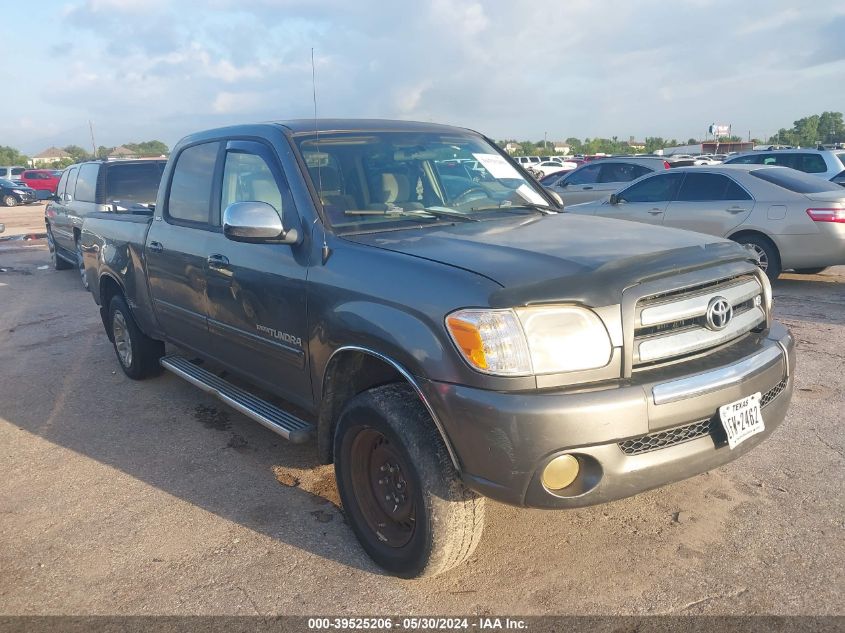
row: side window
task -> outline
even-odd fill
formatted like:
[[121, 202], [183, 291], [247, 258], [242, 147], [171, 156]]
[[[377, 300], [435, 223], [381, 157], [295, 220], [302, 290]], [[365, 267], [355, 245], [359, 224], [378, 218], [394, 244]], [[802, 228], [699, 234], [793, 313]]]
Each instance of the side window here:
[[796, 167], [797, 168], [807, 173], [822, 173], [828, 170], [823, 157], [818, 154], [801, 154], [796, 157], [801, 157]]
[[172, 219], [197, 223], [208, 223], [215, 166], [220, 143], [212, 142], [188, 147], [179, 154], [172, 176], [165, 214]]
[[790, 155], [782, 155], [778, 156], [772, 153], [761, 155], [757, 163], [765, 165], [775, 165], [792, 166], [793, 162]]
[[0, 178], [8, 178], [9, 172], [8, 168], [2, 167], [4, 168], [0, 168]]
[[76, 183], [76, 187], [74, 195], [74, 200], [92, 203], [96, 201], [96, 184], [99, 167], [99, 163], [87, 163], [80, 167]]
[[620, 193], [619, 196], [622, 200], [633, 203], [638, 202], [662, 202], [669, 201], [673, 199], [684, 174], [676, 173], [669, 173], [667, 174], [660, 174], [650, 178], [638, 182]]
[[11, 172], [13, 177], [14, 176], [20, 176], [24, 170], [24, 168], [12, 168]]
[[59, 182], [57, 186], [56, 194], [60, 197], [65, 193], [66, 183], [67, 183], [69, 171], [65, 170], [62, 174]]
[[760, 164], [762, 155], [756, 154], [749, 154], [751, 155], [740, 156], [736, 158], [729, 161], [728, 162], [732, 164]]
[[281, 216], [283, 212], [283, 197], [280, 189], [267, 162], [260, 156], [255, 154], [229, 151], [226, 155], [226, 159], [223, 174], [223, 181], [220, 210], [221, 215], [227, 206], [235, 202], [253, 201], [264, 202], [271, 205]]
[[692, 173], [687, 173], [678, 193], [677, 200], [685, 202], [722, 200], [726, 185], [727, 179], [720, 175], [704, 173]]
[[728, 183], [724, 195], [724, 199], [732, 201], [737, 200], [752, 200], [752, 196], [749, 193], [733, 180], [728, 178]]
[[629, 182], [637, 177], [635, 170], [636, 166], [629, 163], [602, 163], [598, 183]]
[[601, 165], [597, 164], [593, 164], [579, 169], [575, 171], [566, 178], [566, 183], [571, 185], [592, 184], [597, 182], [599, 172]]
[[70, 195], [72, 199], [74, 199], [75, 193], [75, 187], [77, 176], [79, 169], [78, 167], [72, 167], [69, 172], [66, 184], [67, 186], [66, 193]]

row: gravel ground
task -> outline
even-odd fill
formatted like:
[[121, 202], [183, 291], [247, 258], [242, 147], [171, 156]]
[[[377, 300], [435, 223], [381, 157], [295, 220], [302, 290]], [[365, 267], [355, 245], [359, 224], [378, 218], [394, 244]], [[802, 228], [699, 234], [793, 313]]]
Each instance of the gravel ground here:
[[764, 445], [732, 464], [693, 479], [612, 504], [569, 512], [522, 510], [491, 503], [485, 534], [472, 560], [445, 576], [426, 581], [402, 581], [382, 574], [363, 554], [333, 500], [332, 469], [316, 465], [313, 447], [294, 447], [172, 375], [134, 383], [121, 373], [90, 296], [81, 290], [74, 271], [53, 272], [43, 243], [14, 242], [0, 249], [0, 428], [0, 614], [458, 614], [843, 614], [845, 587], [845, 435], [843, 431], [845, 348], [845, 266], [814, 277], [785, 275], [775, 286], [777, 315], [794, 331], [798, 347], [795, 396], [786, 422]]

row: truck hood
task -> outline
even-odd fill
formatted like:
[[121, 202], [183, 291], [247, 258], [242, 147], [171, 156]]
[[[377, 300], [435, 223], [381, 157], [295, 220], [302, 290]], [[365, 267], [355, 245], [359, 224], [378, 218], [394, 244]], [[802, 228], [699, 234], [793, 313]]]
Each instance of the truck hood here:
[[750, 261], [749, 252], [734, 242], [698, 233], [621, 220], [574, 214], [560, 214], [551, 216], [522, 216], [473, 222], [464, 222], [444, 226], [345, 236], [350, 241], [446, 264], [482, 275], [503, 287], [490, 300], [495, 305], [521, 305], [558, 300], [574, 301], [596, 306], [619, 303], [623, 289], [645, 280], [731, 261]]

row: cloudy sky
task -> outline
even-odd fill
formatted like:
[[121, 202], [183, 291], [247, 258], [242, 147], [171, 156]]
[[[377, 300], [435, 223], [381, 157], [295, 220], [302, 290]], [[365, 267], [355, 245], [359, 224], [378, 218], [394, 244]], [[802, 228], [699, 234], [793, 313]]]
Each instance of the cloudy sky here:
[[710, 122], [732, 124], [735, 134], [766, 136], [802, 116], [827, 110], [845, 111], [845, 4], [839, 0], [671, 0], [414, 0], [45, 0], [13, 3], [4, 8], [3, 52], [6, 96], [0, 99], [0, 142], [33, 154], [50, 145], [90, 145], [88, 121], [93, 119], [98, 146], [158, 138], [172, 145], [180, 136], [199, 129], [238, 122], [313, 116], [310, 52], [315, 49], [319, 115], [323, 116], [380, 117], [427, 120], [473, 127], [497, 138], [561, 139], [570, 136], [701, 137]]

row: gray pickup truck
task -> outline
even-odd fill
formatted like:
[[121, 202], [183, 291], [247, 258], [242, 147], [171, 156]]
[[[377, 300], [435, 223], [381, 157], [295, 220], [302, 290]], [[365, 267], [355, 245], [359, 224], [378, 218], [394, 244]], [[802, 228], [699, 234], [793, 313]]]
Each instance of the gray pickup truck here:
[[[772, 320], [772, 289], [748, 250], [731, 241], [686, 231], [563, 213], [558, 201], [484, 136], [469, 130], [425, 123], [349, 120], [312, 120], [231, 127], [194, 134], [179, 142], [165, 168], [154, 211], [143, 213], [91, 213], [84, 221], [80, 247], [90, 287], [124, 373], [137, 380], [167, 369], [295, 443], [314, 439], [321, 462], [333, 463], [345, 515], [366, 552], [382, 567], [405, 578], [442, 572], [468, 559], [481, 537], [485, 497], [518, 506], [563, 509], [607, 502], [701, 473], [736, 458], [764, 440], [784, 420], [793, 389], [794, 352], [791, 334]], [[453, 169], [463, 159], [475, 161], [473, 171]]]

